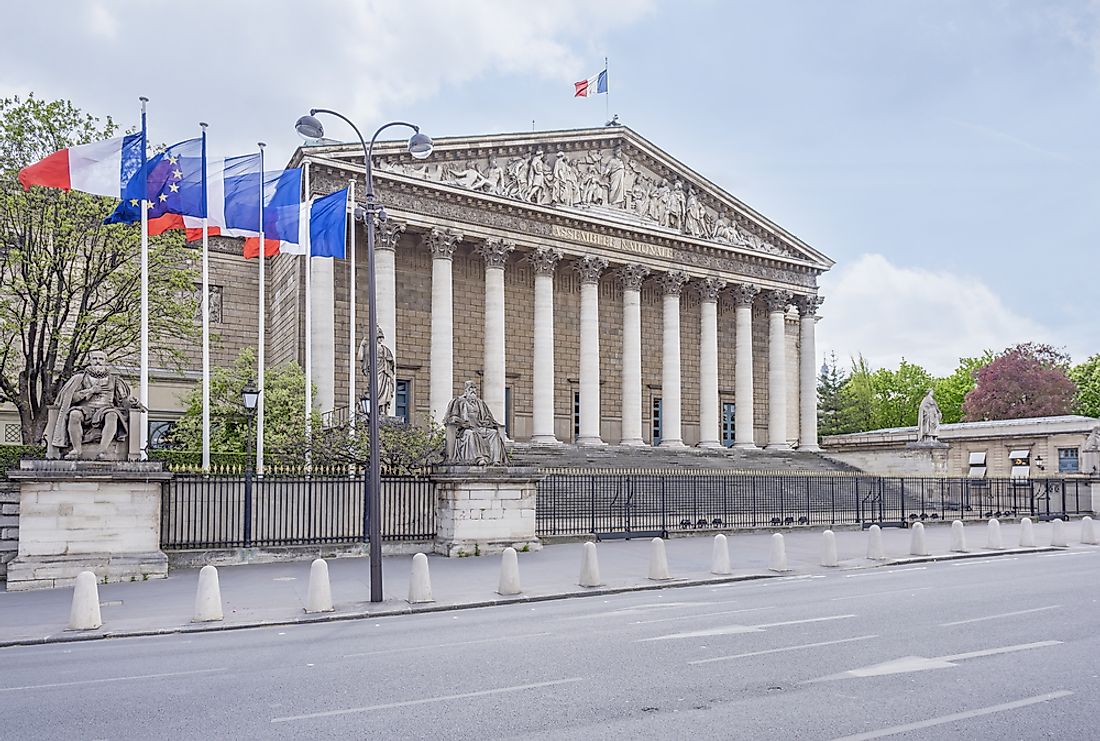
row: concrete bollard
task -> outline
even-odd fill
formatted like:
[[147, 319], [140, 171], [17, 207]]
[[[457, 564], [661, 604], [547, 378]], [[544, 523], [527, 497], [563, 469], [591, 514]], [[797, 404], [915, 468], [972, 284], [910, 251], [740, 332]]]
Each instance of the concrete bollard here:
[[1068, 547], [1068, 542], [1065, 527], [1065, 523], [1059, 518], [1052, 520], [1052, 536], [1051, 545], [1054, 547]]
[[592, 542], [585, 542], [582, 547], [582, 562], [579, 580], [579, 585], [583, 587], [597, 587], [602, 585], [599, 568], [596, 544]]
[[871, 525], [868, 529], [868, 538], [867, 559], [872, 560], [885, 560], [884, 547], [880, 525]]
[[503, 596], [519, 595], [522, 591], [520, 581], [517, 551], [513, 547], [504, 548], [501, 560], [501, 567], [497, 592]]
[[194, 608], [193, 622], [206, 622], [223, 620], [223, 612], [218, 573], [216, 568], [212, 565], [206, 565], [200, 570]]
[[1000, 550], [1004, 549], [1004, 545], [999, 521], [995, 518], [991, 518], [988, 523], [987, 528], [987, 548], [996, 550]]
[[408, 596], [407, 600], [410, 604], [427, 603], [433, 602], [428, 560], [427, 556], [423, 553], [418, 553], [413, 556], [411, 568]]
[[717, 534], [713, 539], [711, 573], [718, 575], [728, 575], [732, 573], [731, 563], [728, 546], [727, 537], [723, 534]]
[[649, 580], [667, 580], [671, 578], [669, 570], [665, 545], [664, 541], [660, 537], [656, 537], [651, 540], [650, 556], [648, 576]]
[[827, 567], [837, 567], [839, 564], [838, 553], [835, 533], [830, 530], [824, 530], [823, 535], [822, 556], [821, 565]]
[[772, 535], [771, 542], [770, 561], [769, 568], [771, 571], [782, 572], [790, 571], [789, 570], [783, 534], [777, 533]]
[[305, 612], [310, 613], [329, 612], [334, 611], [328, 567], [326, 561], [322, 559], [316, 559], [311, 564]]
[[91, 630], [98, 629], [102, 623], [96, 575], [90, 571], [83, 571], [77, 577], [75, 582], [69, 620], [69, 630]]
[[1098, 545], [1098, 540], [1093, 519], [1089, 516], [1083, 516], [1081, 523], [1081, 540], [1082, 544], [1093, 545]]
[[1021, 519], [1020, 540], [1020, 547], [1032, 548], [1036, 547], [1036, 541], [1033, 522], [1028, 516]]
[[928, 556], [930, 553], [927, 547], [924, 529], [924, 525], [918, 521], [912, 527], [910, 551], [911, 555], [918, 556]]
[[953, 552], [968, 552], [966, 541], [965, 530], [963, 523], [958, 520], [954, 520], [951, 526], [951, 541], [950, 550]]

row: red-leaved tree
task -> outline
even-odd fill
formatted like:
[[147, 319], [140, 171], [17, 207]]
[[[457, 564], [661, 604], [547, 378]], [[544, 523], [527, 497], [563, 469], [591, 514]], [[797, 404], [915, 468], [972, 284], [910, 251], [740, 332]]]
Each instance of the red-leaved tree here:
[[975, 372], [976, 387], [966, 394], [963, 406], [963, 421], [999, 420], [1062, 415], [1071, 413], [1076, 386], [1067, 376], [1069, 357], [1048, 345], [1027, 342], [1007, 349], [988, 364]]

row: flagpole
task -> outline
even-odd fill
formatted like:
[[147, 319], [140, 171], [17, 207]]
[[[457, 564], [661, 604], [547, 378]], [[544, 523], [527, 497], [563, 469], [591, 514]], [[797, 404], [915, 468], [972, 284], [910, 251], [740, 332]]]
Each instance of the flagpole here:
[[141, 236], [140, 259], [140, 305], [139, 400], [143, 408], [139, 414], [140, 426], [138, 437], [141, 461], [147, 459], [149, 388], [149, 306], [148, 283], [149, 261], [148, 222], [148, 175], [145, 171], [147, 160], [147, 117], [146, 110], [148, 97], [140, 96], [142, 135], [141, 153], [142, 193], [140, 214], [141, 220], [140, 228]]
[[200, 122], [202, 133], [202, 239], [202, 296], [201, 300], [202, 316], [202, 466], [203, 472], [209, 472], [211, 464], [210, 437], [210, 290], [209, 279], [208, 208], [207, 173], [207, 123]]
[[609, 106], [610, 94], [610, 89], [608, 69], [608, 57], [605, 56], [605, 68], [604, 72], [606, 81], [607, 89], [605, 93], [605, 121], [610, 122]]
[[257, 369], [259, 394], [256, 409], [257, 428], [256, 433], [256, 475], [263, 475], [264, 469], [264, 394], [265, 360], [265, 262], [266, 252], [264, 222], [264, 154], [265, 142], [259, 142], [260, 170], [259, 195], [259, 256], [258, 335]]
[[[312, 392], [312, 312], [311, 304], [312, 300], [311, 278], [312, 266], [312, 249], [309, 239], [309, 227], [307, 222], [305, 229], [304, 279], [305, 283], [305, 346], [304, 350], [305, 380], [305, 436], [307, 441], [306, 458], [307, 472], [311, 464], [312, 409], [313, 405]], [[308, 205], [311, 193], [310, 172], [310, 162], [303, 162], [304, 200]], [[306, 206], [305, 214], [308, 219], [310, 206]]]
[[356, 400], [356, 381], [355, 370], [357, 349], [355, 324], [356, 318], [356, 269], [355, 246], [355, 178], [349, 180], [348, 197], [350, 208], [349, 246], [350, 295], [349, 300], [349, 346], [348, 369], [348, 406], [350, 429], [355, 430]]

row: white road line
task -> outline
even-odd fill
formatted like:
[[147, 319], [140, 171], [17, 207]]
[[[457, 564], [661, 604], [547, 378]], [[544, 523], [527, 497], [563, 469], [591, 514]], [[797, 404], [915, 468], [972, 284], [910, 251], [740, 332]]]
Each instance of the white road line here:
[[939, 627], [948, 627], [979, 622], [996, 619], [1045, 611], [1060, 608], [1061, 604], [1023, 610], [1003, 613], [957, 621], [948, 622], [939, 624]]
[[755, 625], [744, 625], [736, 624], [707, 629], [669, 634], [640, 639], [634, 642], [646, 642], [692, 638], [707, 637], [762, 632], [768, 628], [852, 618], [855, 614], [846, 614], [814, 618]]
[[984, 559], [970, 559], [953, 562], [949, 566], [956, 567], [962, 567], [995, 564], [1002, 564], [1019, 559], [1014, 557], [1003, 557]]
[[374, 651], [348, 654], [344, 655], [343, 658], [353, 658], [423, 650], [432, 650], [442, 648], [456, 647], [499, 642], [505, 640], [514, 640], [549, 636], [554, 634], [547, 632], [510, 636], [501, 636], [492, 638], [418, 646], [412, 646]]
[[1039, 555], [1040, 558], [1049, 558], [1073, 556], [1087, 555], [1091, 555], [1095, 552], [1085, 551], [1075, 551], [1073, 552], [1066, 552], [1042, 554]]
[[784, 652], [841, 644], [877, 638], [877, 635], [866, 635], [857, 637], [791, 646], [773, 649], [750, 652], [691, 661], [687, 662], [690, 666], [748, 657]]
[[876, 731], [847, 736], [834, 741], [865, 741], [932, 727], [1006, 711], [1013, 710], [1065, 697], [1074, 693], [1064, 690], [1027, 698], [1007, 703], [947, 715], [907, 724], [889, 727]]
[[950, 668], [957, 666], [956, 662], [967, 659], [983, 657], [1062, 644], [1060, 641], [1044, 641], [1040, 642], [987, 649], [971, 652], [937, 657], [905, 656], [877, 664], [854, 669], [812, 680], [807, 683], [813, 683], [858, 678], [874, 677]]
[[464, 693], [367, 706], [320, 712], [284, 717], [272, 718], [270, 723], [280, 723], [326, 717], [330, 717], [427, 704], [432, 703], [487, 696], [533, 689], [556, 686], [585, 680], [581, 677], [574, 677], [565, 679]]
[[1057, 645], [1061, 645], [1064, 642], [1055, 640], [1044, 641], [976, 651], [939, 657], [937, 658], [944, 661], [957, 661], [972, 658], [994, 655]]
[[797, 620], [755, 625], [754, 628], [766, 628], [800, 624], [845, 619], [856, 617], [854, 614], [843, 614], [816, 618]]
[[629, 625], [640, 625], [684, 620], [719, 615], [732, 614], [777, 609], [771, 605], [769, 607], [762, 607], [706, 613], [699, 613], [688, 615], [640, 621], [632, 621]]
[[210, 673], [225, 672], [228, 668], [218, 668], [178, 672], [105, 678], [58, 683], [9, 687], [0, 687], [0, 692], [8, 692], [28, 690], [49, 689], [85, 685], [90, 685], [126, 681], [144, 680], [179, 677]]
[[923, 587], [921, 588], [914, 588], [890, 590], [881, 591], [870, 593], [865, 593], [857, 595], [853, 595], [831, 598], [830, 601], [838, 601], [871, 597], [903, 593], [908, 593], [929, 590], [933, 587]]
[[870, 576], [877, 576], [907, 573], [926, 570], [928, 567], [921, 566], [919, 567], [894, 569], [886, 570], [878, 570], [865, 573], [855, 574], [847, 574], [843, 576], [846, 578], [858, 578]]

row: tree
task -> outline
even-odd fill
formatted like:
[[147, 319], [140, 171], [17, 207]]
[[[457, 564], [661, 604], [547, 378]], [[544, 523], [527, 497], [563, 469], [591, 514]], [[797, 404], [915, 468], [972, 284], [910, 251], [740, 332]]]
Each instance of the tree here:
[[995, 356], [992, 352], [987, 350], [980, 357], [960, 358], [959, 364], [953, 373], [935, 381], [934, 390], [935, 398], [941, 410], [943, 424], [962, 422], [963, 415], [962, 408], [965, 397], [975, 386], [975, 380], [974, 375], [976, 371], [992, 362]]
[[[102, 348], [114, 362], [126, 359], [134, 364], [140, 332], [140, 237], [137, 226], [102, 224], [117, 202], [113, 199], [35, 187], [25, 193], [16, 178], [18, 170], [55, 150], [112, 136], [118, 127], [109, 118], [103, 123], [64, 100], [48, 102], [33, 97], [0, 99], [0, 283], [0, 402], [11, 402], [20, 414], [24, 444], [42, 440], [49, 410], [65, 380], [86, 363], [89, 351]], [[150, 352], [159, 363], [174, 365], [182, 360], [178, 339], [197, 336], [194, 271], [187, 266], [183, 236], [177, 232], [152, 239], [149, 258]]]
[[1074, 413], [1092, 417], [1100, 417], [1100, 354], [1094, 354], [1082, 363], [1071, 368], [1069, 372], [1069, 378], [1077, 385], [1077, 392], [1074, 398], [1073, 407]]
[[915, 425], [920, 401], [928, 389], [933, 387], [934, 378], [922, 367], [902, 359], [897, 370], [881, 369], [873, 370], [861, 354], [853, 363], [853, 369], [843, 390], [844, 399], [842, 427], [851, 432]]
[[1070, 413], [1077, 388], [1067, 375], [1068, 357], [1049, 345], [1026, 343], [1007, 349], [987, 365], [975, 371], [976, 386], [964, 397], [963, 412], [965, 421], [998, 420], [1062, 415]]
[[835, 353], [831, 353], [826, 358], [821, 367], [818, 379], [818, 411], [819, 433], [821, 437], [839, 434], [848, 431], [844, 424], [844, 400], [843, 389], [847, 381], [847, 375], [839, 369]]

